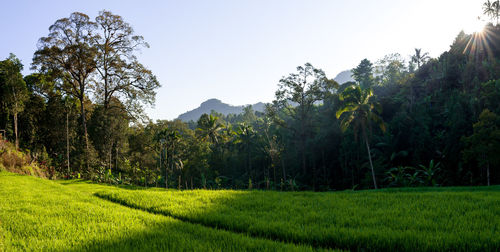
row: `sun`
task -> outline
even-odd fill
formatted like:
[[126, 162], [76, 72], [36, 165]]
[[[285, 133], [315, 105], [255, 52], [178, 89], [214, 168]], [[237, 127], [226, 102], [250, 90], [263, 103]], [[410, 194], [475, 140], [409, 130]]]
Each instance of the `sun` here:
[[468, 34], [478, 33], [482, 33], [486, 24], [486, 22], [478, 17], [478, 18], [473, 20], [470, 22], [465, 24], [464, 28], [464, 32]]

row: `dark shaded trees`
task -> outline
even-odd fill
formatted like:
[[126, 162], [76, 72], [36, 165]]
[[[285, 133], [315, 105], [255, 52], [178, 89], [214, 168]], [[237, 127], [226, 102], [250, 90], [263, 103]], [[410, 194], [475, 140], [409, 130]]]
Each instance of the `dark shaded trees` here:
[[371, 89], [362, 89], [358, 86], [353, 85], [347, 88], [340, 94], [340, 98], [343, 102], [342, 106], [336, 113], [337, 118], [339, 118], [344, 114], [346, 114], [341, 121], [341, 128], [344, 132], [349, 126], [353, 127], [355, 134], [360, 131], [365, 142], [366, 147], [371, 170], [374, 188], [378, 189], [372, 159], [368, 137], [372, 127], [372, 122], [378, 124], [382, 131], [385, 131], [385, 125], [381, 118], [378, 114], [382, 113], [381, 106], [372, 100], [373, 92]]
[[352, 70], [352, 73], [353, 77], [359, 84], [363, 89], [371, 88], [373, 84], [374, 80], [373, 75], [373, 64], [367, 59], [363, 59], [357, 67]]
[[296, 73], [292, 73], [280, 80], [278, 86], [278, 90], [276, 91], [274, 104], [293, 120], [291, 124], [286, 125], [286, 128], [292, 130], [297, 140], [299, 153], [301, 160], [302, 173], [305, 175], [307, 172], [306, 147], [307, 140], [311, 135], [311, 129], [312, 125], [311, 116], [316, 102], [320, 101], [325, 97], [326, 93], [330, 92], [335, 89], [339, 85], [334, 81], [328, 80], [324, 72], [320, 69], [313, 67], [309, 62], [303, 66], [299, 66]]
[[496, 114], [485, 108], [481, 113], [479, 117], [479, 121], [473, 125], [473, 134], [466, 137], [462, 137], [462, 140], [467, 147], [463, 151], [465, 161], [476, 161], [479, 166], [485, 168], [486, 172], [486, 179], [488, 187], [491, 184], [490, 179], [490, 166], [497, 167], [500, 163], [500, 158], [498, 155], [498, 151], [500, 148], [500, 117]]

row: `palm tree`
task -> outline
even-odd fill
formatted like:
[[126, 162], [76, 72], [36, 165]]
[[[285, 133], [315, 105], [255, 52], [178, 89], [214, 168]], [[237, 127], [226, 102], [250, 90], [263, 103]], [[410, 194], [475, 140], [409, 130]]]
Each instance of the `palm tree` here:
[[252, 126], [245, 123], [241, 123], [238, 127], [237, 136], [237, 143], [240, 144], [241, 148], [245, 150], [246, 151], [247, 159], [247, 173], [250, 179], [251, 179], [252, 168], [251, 165], [251, 146], [254, 140], [255, 134], [255, 133]]
[[421, 49], [417, 48], [415, 48], [415, 55], [411, 56], [411, 61], [417, 64], [417, 67], [420, 68], [421, 64], [425, 63], [429, 58], [428, 54], [427, 52], [423, 53], [422, 54]]
[[220, 137], [221, 139], [221, 133], [224, 128], [224, 125], [220, 123], [218, 117], [211, 115], [203, 114], [198, 121], [198, 127], [196, 130], [196, 132], [200, 139], [205, 141], [209, 141], [216, 146], [219, 142]]
[[[160, 143], [160, 155], [159, 157], [160, 167], [161, 170], [164, 165], [165, 169], [165, 185], [168, 189], [168, 174], [169, 166], [171, 171], [175, 170], [173, 169], [182, 170], [184, 167], [181, 156], [177, 150], [176, 152], [176, 148], [182, 140], [181, 136], [178, 131], [169, 128], [165, 128], [157, 133], [155, 137], [155, 140]], [[163, 160], [163, 165], [161, 164]]]
[[497, 26], [499, 22], [500, 10], [500, 2], [499, 0], [493, 1], [488, 0], [484, 3], [483, 4], [483, 14], [484, 14], [488, 16], [493, 20], [494, 18], [496, 21]]
[[372, 121], [378, 124], [381, 130], [385, 132], [385, 126], [381, 117], [377, 114], [380, 114], [382, 109], [379, 104], [372, 101], [371, 100], [373, 93], [372, 89], [362, 89], [357, 85], [351, 85], [344, 90], [339, 96], [340, 100], [343, 101], [343, 105], [336, 113], [336, 117], [339, 118], [344, 114], [346, 114], [341, 122], [341, 128], [344, 133], [350, 125], [352, 126], [356, 137], [359, 130], [361, 130], [366, 146], [374, 185], [374, 188], [377, 189], [377, 185], [370, 151], [368, 135], [368, 130], [371, 130], [371, 123]]

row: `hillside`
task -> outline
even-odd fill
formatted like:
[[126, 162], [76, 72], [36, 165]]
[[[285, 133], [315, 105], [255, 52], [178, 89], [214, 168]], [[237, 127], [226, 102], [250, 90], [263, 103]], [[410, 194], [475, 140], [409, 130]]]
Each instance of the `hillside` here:
[[[178, 120], [179, 119], [185, 122], [198, 120], [201, 115], [207, 113], [205, 114], [210, 114], [212, 110], [225, 115], [232, 114], [239, 114], [243, 112], [244, 105], [239, 106], [235, 106], [224, 103], [217, 99], [213, 98], [201, 103], [199, 107], [184, 113], [178, 116]], [[264, 112], [265, 104], [261, 102], [252, 105], [252, 109], [255, 111]]]
[[40, 160], [40, 157], [34, 158], [28, 153], [21, 151], [16, 149], [13, 143], [10, 142], [3, 139], [0, 134], [0, 172], [5, 171], [17, 173], [25, 175], [29, 175], [36, 176], [44, 178], [53, 178], [54, 174], [54, 170], [47, 166], [45, 161]]

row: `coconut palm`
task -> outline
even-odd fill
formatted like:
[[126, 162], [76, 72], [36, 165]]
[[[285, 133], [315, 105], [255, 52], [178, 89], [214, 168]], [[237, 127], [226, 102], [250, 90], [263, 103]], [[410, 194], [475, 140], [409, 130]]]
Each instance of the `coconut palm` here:
[[499, 22], [500, 10], [500, 2], [499, 0], [493, 1], [488, 0], [484, 3], [483, 4], [483, 14], [484, 14], [488, 16], [493, 20], [497, 20], [496, 21], [497, 26]]
[[237, 139], [236, 143], [240, 146], [240, 148], [246, 152], [247, 160], [247, 173], [251, 179], [252, 168], [251, 163], [251, 147], [253, 143], [255, 136], [255, 131], [254, 131], [252, 126], [245, 123], [242, 123], [238, 125], [237, 135]]
[[429, 59], [428, 52], [422, 53], [421, 49], [417, 48], [415, 48], [415, 55], [411, 56], [411, 61], [414, 63], [416, 63], [418, 68], [423, 64]]
[[371, 125], [373, 121], [378, 124], [381, 130], [385, 132], [385, 126], [381, 118], [377, 113], [381, 114], [381, 106], [371, 100], [373, 93], [372, 89], [362, 89], [357, 85], [351, 85], [345, 89], [339, 96], [340, 100], [343, 101], [342, 107], [336, 112], [336, 117], [339, 118], [344, 114], [345, 114], [341, 122], [341, 128], [343, 132], [350, 126], [353, 128], [355, 136], [357, 139], [357, 134], [360, 130], [366, 145], [373, 180], [374, 188], [377, 189], [377, 185], [370, 151], [368, 135], [368, 131], [371, 131]]
[[198, 137], [202, 140], [206, 141], [210, 141], [212, 144], [216, 145], [218, 144], [221, 137], [222, 131], [224, 129], [224, 125], [220, 123], [218, 117], [211, 115], [203, 114], [198, 121], [198, 127], [196, 130]]

